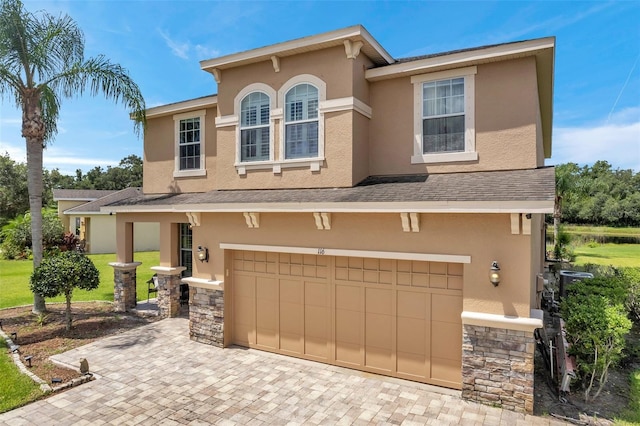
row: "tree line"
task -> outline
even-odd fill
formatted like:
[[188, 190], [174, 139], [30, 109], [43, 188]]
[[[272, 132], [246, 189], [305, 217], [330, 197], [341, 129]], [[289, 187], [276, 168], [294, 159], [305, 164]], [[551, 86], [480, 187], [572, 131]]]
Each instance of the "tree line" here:
[[601, 160], [590, 166], [580, 166], [575, 163], [567, 163], [556, 166], [556, 192], [561, 201], [561, 215], [563, 223], [598, 225], [617, 227], [635, 227], [640, 226], [640, 174], [630, 169], [615, 169], [606, 161]]
[[[129, 155], [121, 160], [116, 167], [108, 166], [104, 169], [98, 165], [84, 174], [81, 169], [76, 170], [75, 176], [62, 174], [57, 167], [51, 170], [43, 169], [43, 207], [56, 207], [53, 198], [53, 189], [79, 189], [118, 190], [130, 187], [142, 187], [142, 159], [136, 155]], [[29, 197], [27, 185], [27, 165], [13, 160], [6, 153], [0, 156], [0, 228], [14, 218], [25, 214], [29, 209]]]

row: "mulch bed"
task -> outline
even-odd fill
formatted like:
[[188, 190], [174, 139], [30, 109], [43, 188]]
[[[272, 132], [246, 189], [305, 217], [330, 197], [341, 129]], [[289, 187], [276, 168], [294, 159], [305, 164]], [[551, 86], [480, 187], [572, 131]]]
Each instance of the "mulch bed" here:
[[72, 314], [73, 322], [71, 331], [66, 331], [65, 304], [47, 304], [47, 314], [41, 322], [39, 316], [32, 313], [30, 306], [6, 309], [0, 310], [0, 319], [3, 331], [11, 338], [11, 333], [17, 333], [17, 339], [13, 342], [20, 346], [19, 350], [24, 364], [29, 365], [24, 360], [24, 356], [32, 356], [30, 370], [36, 375], [51, 385], [51, 378], [60, 378], [63, 384], [81, 376], [79, 369], [79, 362], [76, 370], [61, 367], [50, 361], [49, 357], [89, 343], [106, 336], [120, 333], [158, 320], [158, 317], [143, 317], [128, 313], [115, 313], [112, 304], [105, 302], [94, 302], [82, 303], [72, 303]]

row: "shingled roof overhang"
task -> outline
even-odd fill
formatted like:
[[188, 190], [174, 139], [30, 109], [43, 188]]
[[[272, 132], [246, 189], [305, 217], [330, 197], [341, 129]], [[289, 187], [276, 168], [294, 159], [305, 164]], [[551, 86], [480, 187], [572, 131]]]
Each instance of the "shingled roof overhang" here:
[[284, 42], [250, 50], [206, 60], [200, 62], [201, 69], [211, 73], [216, 69], [221, 70], [263, 61], [271, 60], [271, 56], [285, 57], [336, 46], [344, 46], [345, 40], [358, 41], [363, 43], [361, 51], [377, 65], [384, 65], [396, 62], [393, 58], [371, 35], [362, 25], [356, 25], [350, 27]]
[[385, 213], [398, 212], [453, 213], [552, 213], [555, 193], [554, 167], [545, 167], [540, 169], [443, 174], [371, 177], [354, 187], [341, 188], [248, 190], [218, 190], [201, 193], [159, 194], [141, 195], [102, 207], [102, 211], [129, 213], [172, 212], [319, 212]]

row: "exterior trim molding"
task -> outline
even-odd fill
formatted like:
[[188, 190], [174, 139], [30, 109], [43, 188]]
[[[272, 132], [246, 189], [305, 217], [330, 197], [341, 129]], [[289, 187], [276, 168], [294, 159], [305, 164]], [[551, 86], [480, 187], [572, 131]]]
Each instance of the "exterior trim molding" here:
[[471, 63], [476, 63], [494, 60], [501, 57], [534, 55], [545, 49], [553, 49], [555, 45], [553, 37], [526, 41], [522, 42], [477, 49], [410, 61], [392, 64], [387, 66], [369, 69], [364, 73], [367, 80], [373, 81], [405, 75], [412, 75], [427, 72], [431, 69], [440, 69], [444, 67], [449, 67], [451, 68]]
[[233, 126], [237, 126], [239, 122], [238, 116], [236, 115], [230, 115], [226, 116], [220, 116], [215, 118], [215, 123], [217, 128]]
[[241, 250], [301, 254], [356, 257], [375, 258], [379, 258], [403, 260], [427, 261], [457, 263], [471, 263], [471, 256], [465, 255], [432, 254], [422, 253], [398, 252], [375, 251], [358, 250], [300, 247], [261, 245], [242, 244], [226, 243], [220, 243], [220, 248], [227, 250]]
[[181, 113], [197, 108], [200, 109], [213, 107], [217, 105], [217, 95], [216, 95], [189, 100], [151, 108], [146, 110], [146, 117], [151, 118]]
[[343, 98], [337, 98], [320, 102], [319, 109], [322, 113], [334, 112], [352, 110], [356, 111], [367, 118], [371, 119], [372, 115], [372, 108], [360, 100], [354, 97], [347, 97]]
[[199, 212], [186, 212], [186, 215], [188, 219], [189, 223], [192, 227], [197, 226], [195, 227], [200, 226], [201, 222], [201, 213]]
[[286, 212], [311, 213], [320, 211], [336, 213], [400, 213], [404, 212], [427, 213], [553, 213], [553, 200], [549, 201], [435, 201], [413, 202], [348, 202], [326, 203], [218, 203], [179, 205], [147, 205], [113, 206], [101, 207], [101, 211], [108, 211], [128, 213], [147, 212], [155, 212], [159, 213], [196, 211], [203, 212], [243, 212], [247, 211], [260, 212]]
[[166, 275], [177, 275], [181, 274], [185, 269], [186, 271], [186, 267], [180, 266], [171, 267], [161, 266], [154, 266], [150, 268], [150, 269], [159, 274]]
[[502, 315], [467, 311], [463, 311], [461, 315], [463, 325], [467, 325], [482, 326], [496, 328], [501, 328], [520, 331], [533, 332], [534, 330], [543, 326], [543, 311], [532, 308], [529, 318]]
[[243, 214], [248, 228], [259, 228], [260, 213], [250, 212], [244, 212]]
[[116, 270], [130, 270], [135, 269], [143, 263], [141, 262], [110, 262], [109, 265], [111, 266]]
[[202, 278], [188, 277], [184, 277], [181, 281], [187, 284], [191, 287], [195, 287], [216, 290], [224, 290], [224, 281], [204, 279]]

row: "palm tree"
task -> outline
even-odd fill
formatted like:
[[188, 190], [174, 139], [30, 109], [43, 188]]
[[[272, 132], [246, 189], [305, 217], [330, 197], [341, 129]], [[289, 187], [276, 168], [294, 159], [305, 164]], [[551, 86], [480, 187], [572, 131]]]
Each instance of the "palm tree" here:
[[[29, 203], [32, 221], [31, 225], [34, 269], [41, 264], [43, 254], [42, 239], [43, 149], [56, 133], [56, 124], [62, 99], [79, 96], [87, 90], [94, 96], [101, 92], [108, 98], [125, 105], [131, 111], [137, 134], [145, 124], [145, 103], [139, 88], [120, 65], [112, 63], [103, 56], [84, 59], [84, 35], [74, 20], [67, 15], [53, 16], [43, 11], [34, 14], [27, 11], [20, 0], [0, 0], [0, 96], [15, 100], [16, 107], [22, 109], [22, 135], [26, 140]], [[39, 313], [46, 310], [44, 298], [34, 293], [34, 312]]]

